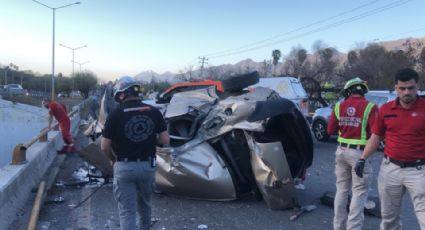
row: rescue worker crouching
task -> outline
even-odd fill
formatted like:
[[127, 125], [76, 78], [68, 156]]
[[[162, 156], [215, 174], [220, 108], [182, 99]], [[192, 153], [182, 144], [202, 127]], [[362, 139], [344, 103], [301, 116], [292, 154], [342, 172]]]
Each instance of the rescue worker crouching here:
[[[335, 153], [336, 157], [335, 160], [336, 192], [334, 204], [334, 213], [333, 226], [335, 230], [340, 229], [361, 229], [364, 218], [364, 207], [367, 201], [369, 184], [372, 177], [372, 168], [369, 161], [365, 164], [363, 178], [357, 177], [354, 170], [357, 161], [361, 155], [368, 138], [370, 137], [373, 123], [377, 114], [377, 106], [367, 101], [364, 96], [368, 91], [368, 87], [362, 79], [358, 78], [353, 78], [346, 83], [344, 87], [345, 100], [336, 104], [330, 118], [327, 130], [329, 136], [338, 132], [338, 140], [339, 144]], [[351, 185], [352, 195], [348, 213], [347, 211], [347, 205]]]
[[62, 104], [51, 100], [49, 99], [43, 99], [42, 104], [44, 107], [48, 109], [49, 113], [48, 124], [48, 128], [50, 129], [52, 125], [53, 119], [54, 117], [56, 119], [59, 125], [59, 128], [61, 132], [64, 143], [65, 143], [61, 150], [57, 152], [61, 154], [66, 153], [71, 153], [76, 151], [74, 144], [74, 142], [70, 132], [70, 126], [71, 124], [70, 119], [67, 113], [66, 107]]
[[139, 97], [140, 85], [131, 77], [126, 76], [119, 79], [114, 88], [113, 93], [114, 99], [120, 104], [107, 117], [102, 135], [101, 144], [101, 149], [112, 162], [114, 171], [114, 181], [113, 186], [115, 199], [117, 199], [121, 229], [136, 229], [136, 213], [138, 212], [141, 218], [140, 224], [143, 229], [149, 229], [151, 224], [151, 196], [153, 191], [153, 187], [156, 165], [156, 158], [155, 156], [157, 144], [169, 144], [169, 137], [164, 119], [159, 110], [152, 106], [143, 103]]

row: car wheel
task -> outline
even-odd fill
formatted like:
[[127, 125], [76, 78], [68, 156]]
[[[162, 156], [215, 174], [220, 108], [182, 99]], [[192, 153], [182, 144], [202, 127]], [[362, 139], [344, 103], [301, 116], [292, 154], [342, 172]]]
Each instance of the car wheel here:
[[316, 140], [321, 141], [323, 142], [328, 140], [329, 139], [329, 135], [327, 133], [327, 126], [326, 122], [325, 122], [321, 120], [318, 120], [314, 122], [312, 127], [314, 136], [315, 136]]
[[224, 91], [228, 92], [239, 91], [251, 85], [255, 84], [259, 82], [259, 75], [257, 71], [255, 71], [250, 73], [238, 75], [236, 76], [230, 77], [227, 79], [221, 81], [224, 89]]

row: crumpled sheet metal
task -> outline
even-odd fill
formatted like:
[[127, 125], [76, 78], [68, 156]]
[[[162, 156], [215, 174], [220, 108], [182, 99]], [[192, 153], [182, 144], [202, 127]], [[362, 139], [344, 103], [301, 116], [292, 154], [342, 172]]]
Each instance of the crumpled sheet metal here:
[[211, 200], [222, 201], [236, 199], [236, 193], [231, 176], [224, 162], [212, 147], [208, 143], [204, 142], [191, 148], [157, 148], [157, 160], [156, 183], [157, 189], [163, 192], [193, 199]]
[[99, 141], [90, 144], [84, 148], [79, 151], [79, 155], [86, 161], [100, 170], [104, 176], [112, 176], [113, 174], [113, 169], [111, 165], [110, 161], [106, 156], [101, 150]]
[[101, 133], [103, 128], [103, 124], [102, 124], [98, 121], [96, 120], [86, 124], [82, 124], [81, 127], [84, 127], [84, 132], [82, 133], [86, 136], [88, 136], [95, 135], [97, 133]]
[[245, 101], [238, 97], [230, 97], [226, 99], [219, 101], [218, 105], [215, 106], [205, 119], [200, 128], [198, 132], [199, 136], [205, 140], [214, 138], [230, 131], [234, 129], [239, 129], [260, 132], [264, 131], [264, 121], [251, 122], [245, 121], [253, 111], [255, 111], [256, 101]]
[[174, 94], [165, 112], [164, 118], [170, 118], [180, 116], [188, 113], [193, 107], [197, 108], [202, 106], [215, 104], [218, 98], [213, 87], [207, 87], [209, 88], [200, 89], [192, 91], [183, 92]]
[[256, 181], [258, 187], [268, 207], [273, 210], [292, 208], [298, 206], [298, 204], [292, 176], [284, 152], [281, 142], [263, 143], [258, 143], [249, 135], [245, 134], [251, 153], [251, 162], [252, 168]]

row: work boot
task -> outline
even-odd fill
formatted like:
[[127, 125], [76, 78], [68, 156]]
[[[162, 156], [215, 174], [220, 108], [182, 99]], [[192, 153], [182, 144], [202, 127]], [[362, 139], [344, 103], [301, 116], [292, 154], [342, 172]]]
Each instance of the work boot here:
[[72, 145], [69, 145], [67, 150], [68, 152], [69, 153], [73, 153], [77, 151], [74, 145], [75, 144], [70, 144]]
[[67, 154], [68, 152], [69, 146], [68, 145], [64, 145], [61, 150], [58, 150], [57, 153], [60, 154]]
[[69, 154], [75, 152], [76, 152], [76, 148], [75, 148], [74, 144], [70, 144], [72, 145], [64, 145], [62, 149], [58, 151], [58, 154]]

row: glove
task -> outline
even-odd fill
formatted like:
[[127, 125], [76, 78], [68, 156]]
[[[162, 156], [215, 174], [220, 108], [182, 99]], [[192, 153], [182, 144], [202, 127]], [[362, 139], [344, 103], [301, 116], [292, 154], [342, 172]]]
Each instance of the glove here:
[[355, 167], [355, 171], [358, 177], [359, 176], [361, 178], [363, 178], [363, 174], [365, 163], [365, 159], [359, 159], [356, 163]]

